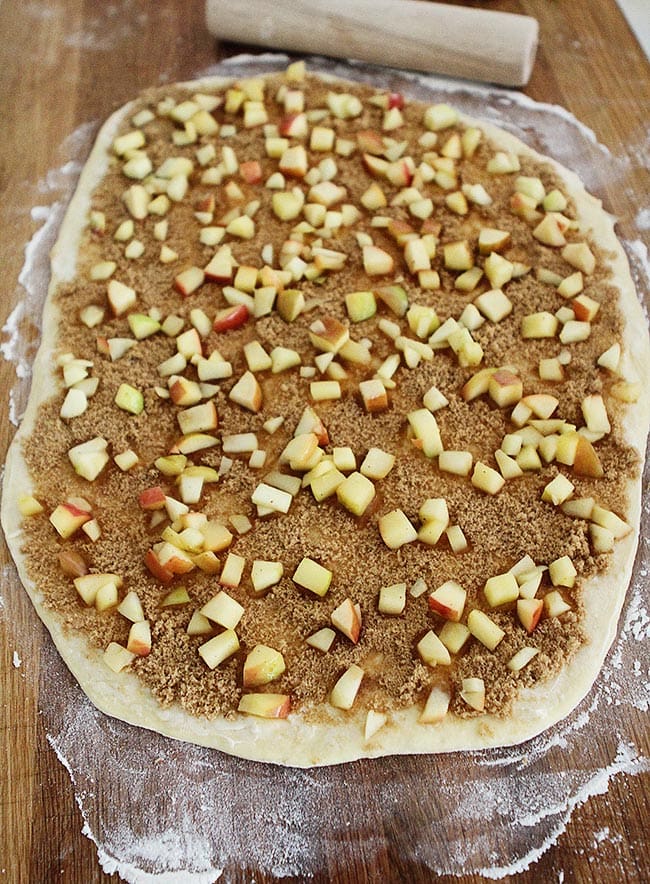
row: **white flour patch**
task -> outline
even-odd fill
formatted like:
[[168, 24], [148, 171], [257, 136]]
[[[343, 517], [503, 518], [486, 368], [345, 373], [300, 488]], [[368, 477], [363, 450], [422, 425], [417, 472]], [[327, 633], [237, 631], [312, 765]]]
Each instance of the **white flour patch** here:
[[650, 208], [645, 208], [638, 211], [635, 222], [639, 230], [646, 230], [650, 229]]
[[[328, 869], [359, 868], [386, 849], [388, 834], [408, 819], [412, 836], [404, 861], [434, 876], [478, 874], [497, 880], [526, 870], [556, 844], [576, 809], [595, 795], [605, 793], [615, 776], [633, 776], [649, 769], [649, 762], [624, 728], [621, 707], [647, 711], [650, 694], [648, 663], [647, 564], [650, 552], [646, 541], [622, 621], [621, 631], [594, 691], [568, 719], [522, 747], [456, 756], [397, 757], [311, 770], [297, 770], [253, 763], [195, 746], [175, 742], [104, 716], [84, 697], [51, 644], [42, 649], [41, 697], [48, 741], [70, 775], [83, 823], [83, 833], [95, 844], [101, 868], [135, 884], [210, 884], [215, 880], [252, 879], [255, 869], [278, 878], [292, 876], [305, 880]], [[536, 104], [521, 95], [428, 78], [413, 78], [355, 66], [353, 74], [388, 83], [407, 80], [417, 89], [423, 83], [470, 114], [492, 120], [574, 168], [594, 188], [599, 174], [622, 175], [629, 161], [613, 157], [594, 135], [560, 107]], [[67, 162], [41, 182], [39, 202], [34, 220], [42, 223], [26, 250], [21, 285], [25, 293], [23, 306], [7, 321], [7, 352], [16, 364], [20, 358], [20, 321], [39, 315], [48, 276], [48, 252], [95, 125], [91, 122], [70, 137]], [[284, 57], [278, 55], [238, 59], [204, 73], [239, 75], [281, 65]], [[99, 25], [121, 7], [116, 3], [99, 14], [88, 39], [92, 50], [102, 46]], [[647, 285], [647, 253], [639, 243], [627, 244], [638, 265], [639, 278]], [[365, 795], [359, 771], [372, 765], [376, 772], [372, 801]], [[311, 65], [344, 76], [350, 76], [349, 66]], [[586, 760], [580, 770], [567, 766], [567, 751]], [[592, 835], [596, 845], [606, 839], [603, 828]], [[108, 38], [115, 44], [127, 33], [119, 30]], [[423, 783], [432, 784], [425, 797]], [[467, 828], [477, 835], [467, 839]]]
[[17, 669], [23, 664], [19, 655], [15, 650], [13, 653], [12, 661], [12, 665]]

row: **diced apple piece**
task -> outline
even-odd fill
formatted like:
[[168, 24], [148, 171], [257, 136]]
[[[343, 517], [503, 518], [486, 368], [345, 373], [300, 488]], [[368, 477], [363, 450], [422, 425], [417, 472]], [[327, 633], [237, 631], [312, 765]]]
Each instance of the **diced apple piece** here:
[[575, 452], [573, 467], [574, 473], [579, 476], [585, 476], [595, 478], [601, 478], [604, 474], [604, 470], [597, 454], [591, 442], [579, 433], [579, 437]]
[[434, 687], [429, 694], [418, 720], [421, 724], [433, 724], [438, 723], [444, 719], [448, 711], [450, 699], [449, 693], [438, 687]]
[[336, 636], [336, 633], [330, 627], [324, 627], [313, 634], [306, 639], [306, 643], [325, 653], [329, 651]]
[[584, 397], [581, 403], [582, 412], [588, 429], [593, 433], [606, 434], [611, 431], [611, 427], [603, 397], [599, 394], [593, 394]]
[[495, 607], [515, 601], [519, 595], [519, 587], [515, 575], [510, 572], [504, 573], [490, 577], [486, 582], [484, 588], [484, 593], [487, 600], [491, 607]]
[[249, 693], [242, 696], [238, 705], [238, 711], [247, 714], [267, 719], [284, 719], [289, 715], [290, 709], [290, 696], [281, 694], [269, 693]]
[[59, 535], [64, 539], [71, 537], [76, 531], [92, 518], [91, 513], [78, 507], [71, 503], [67, 502], [57, 506], [51, 514], [49, 519]]
[[378, 521], [378, 528], [383, 541], [391, 549], [397, 549], [407, 543], [413, 542], [418, 539], [418, 533], [408, 518], [401, 509], [396, 509], [380, 517]]
[[221, 633], [207, 641], [199, 647], [198, 652], [201, 657], [210, 669], [214, 669], [227, 659], [238, 651], [240, 646], [238, 638], [235, 632], [231, 629], [226, 629]]
[[21, 494], [18, 498], [18, 508], [21, 516], [28, 517], [42, 513], [45, 510], [36, 498], [29, 494]]
[[572, 587], [575, 583], [575, 579], [577, 575], [577, 571], [570, 557], [566, 555], [555, 560], [549, 564], [549, 576], [553, 585], [557, 586]]
[[203, 283], [205, 279], [205, 271], [201, 268], [195, 266], [191, 266], [177, 275], [174, 279], [174, 287], [183, 297], [187, 297], [199, 288]]
[[281, 562], [264, 560], [254, 560], [252, 564], [251, 573], [251, 582], [256, 593], [261, 593], [278, 583], [282, 577], [284, 572], [283, 564]]
[[596, 264], [596, 260], [588, 245], [584, 242], [580, 243], [570, 243], [565, 246], [562, 251], [562, 257], [571, 265], [585, 274], [590, 275], [594, 272]]
[[144, 657], [150, 654], [152, 646], [152, 641], [150, 625], [148, 620], [140, 620], [133, 623], [130, 629], [127, 644], [127, 650], [135, 655]]
[[532, 634], [538, 623], [544, 607], [544, 603], [542, 599], [529, 598], [520, 598], [517, 602], [517, 615], [520, 622], [529, 634]]
[[463, 623], [447, 620], [443, 626], [439, 634], [440, 639], [450, 653], [455, 654], [459, 653], [467, 641], [471, 634], [467, 626]]
[[450, 525], [445, 532], [452, 552], [457, 553], [465, 551], [468, 547], [468, 543], [464, 533], [459, 525]]
[[355, 664], [352, 664], [343, 674], [336, 683], [330, 694], [330, 702], [332, 706], [345, 710], [349, 710], [353, 705], [359, 690], [365, 671]]
[[379, 595], [378, 605], [378, 609], [381, 613], [391, 615], [399, 615], [403, 613], [406, 603], [406, 585], [404, 582], [381, 587]]
[[135, 290], [115, 279], [111, 279], [108, 283], [107, 290], [107, 295], [110, 307], [115, 316], [121, 316], [133, 307], [134, 307], [137, 301], [137, 296]]
[[478, 243], [480, 254], [488, 256], [490, 253], [500, 251], [508, 242], [511, 235], [509, 231], [488, 227], [484, 227], [479, 231]]
[[73, 582], [77, 591], [87, 606], [91, 606], [95, 604], [97, 594], [102, 587], [109, 584], [117, 589], [122, 585], [122, 579], [119, 575], [112, 573], [93, 573], [76, 577]]
[[230, 399], [245, 408], [255, 413], [261, 409], [262, 403], [262, 391], [258, 381], [254, 374], [250, 371], [246, 371], [233, 387], [228, 395]]
[[77, 474], [90, 481], [94, 481], [106, 465], [110, 459], [106, 450], [108, 443], [101, 437], [97, 437], [74, 446], [68, 450], [68, 456]]
[[357, 516], [362, 516], [376, 495], [375, 488], [373, 482], [359, 472], [353, 472], [348, 476], [338, 486], [336, 490], [337, 497], [340, 503], [353, 514]]
[[366, 743], [385, 725], [388, 719], [386, 714], [371, 709], [367, 712], [364, 730], [364, 739]]
[[175, 588], [165, 595], [160, 604], [163, 607], [171, 607], [186, 604], [190, 602], [190, 597], [186, 588], [181, 586]]
[[139, 597], [135, 591], [131, 590], [126, 595], [117, 607], [117, 611], [125, 617], [133, 622], [145, 621], [145, 617], [141, 602]]
[[632, 531], [632, 527], [614, 512], [605, 508], [598, 504], [594, 504], [591, 514], [591, 520], [596, 524], [610, 531], [614, 535], [615, 539], [620, 539]]
[[394, 466], [395, 462], [395, 456], [376, 447], [372, 447], [368, 451], [360, 467], [360, 472], [365, 476], [373, 480], [377, 480], [385, 478]]
[[399, 285], [392, 285], [379, 288], [374, 291], [376, 295], [395, 315], [400, 317], [404, 315], [408, 308], [408, 297], [404, 288]]
[[435, 417], [427, 408], [422, 409], [417, 409], [407, 414], [407, 419], [420, 448], [426, 457], [436, 457], [442, 452], [443, 447], [439, 428]]
[[106, 664], [114, 673], [118, 673], [132, 663], [136, 655], [123, 646], [115, 642], [110, 642], [103, 654], [103, 659]]
[[451, 659], [448, 649], [442, 642], [433, 630], [429, 630], [418, 643], [416, 648], [422, 660], [429, 665], [434, 666], [438, 664], [445, 665], [450, 665]]
[[439, 103], [429, 106], [425, 111], [423, 121], [425, 127], [431, 131], [437, 132], [455, 125], [459, 121], [458, 112], [452, 107], [444, 103]]
[[333, 626], [349, 638], [355, 644], [358, 642], [361, 630], [361, 619], [359, 606], [354, 604], [350, 598], [346, 598], [331, 614], [331, 622]]
[[614, 373], [618, 371], [621, 353], [621, 347], [619, 343], [615, 342], [598, 357], [597, 364], [600, 366], [605, 368]]
[[503, 369], [499, 369], [490, 376], [488, 386], [488, 393], [497, 406], [502, 407], [506, 407], [516, 404], [522, 398], [523, 392], [523, 384], [521, 378], [509, 370]]
[[162, 583], [170, 583], [174, 578], [174, 572], [165, 566], [160, 560], [153, 549], [149, 549], [145, 554], [144, 559], [145, 564], [154, 577]]
[[239, 586], [245, 565], [245, 559], [242, 557], [233, 553], [228, 553], [219, 580], [219, 584], [233, 588]]
[[612, 551], [614, 547], [616, 539], [611, 531], [596, 524], [589, 524], [589, 533], [593, 550], [596, 554], [608, 553]]
[[559, 591], [554, 590], [546, 594], [543, 600], [543, 603], [547, 616], [552, 617], [557, 617], [566, 612], [571, 610], [571, 606], [566, 602]]
[[448, 580], [431, 593], [428, 599], [428, 603], [431, 610], [450, 621], [457, 622], [460, 620], [464, 609], [466, 598], [466, 592], [461, 585], [452, 580]]
[[370, 276], [384, 275], [392, 273], [394, 268], [394, 260], [391, 254], [378, 247], [373, 245], [365, 245], [362, 251], [362, 259], [365, 272]]
[[250, 315], [248, 308], [245, 304], [235, 304], [235, 305], [225, 308], [216, 315], [212, 327], [215, 332], [220, 333], [238, 328], [245, 324]]
[[473, 609], [469, 614], [467, 622], [467, 626], [471, 634], [485, 646], [490, 650], [493, 651], [505, 636], [505, 632], [487, 615], [478, 609]]
[[293, 500], [292, 495], [286, 491], [272, 486], [265, 483], [260, 483], [255, 489], [251, 497], [252, 502], [258, 507], [262, 507], [271, 511], [287, 513]]
[[566, 245], [566, 240], [563, 232], [555, 216], [551, 214], [546, 214], [533, 230], [532, 234], [539, 242], [552, 247], [560, 247]]
[[311, 342], [316, 349], [325, 352], [337, 353], [341, 348], [349, 339], [349, 328], [333, 317], [329, 316], [323, 316], [311, 324], [309, 331], [309, 335]]
[[503, 487], [505, 480], [497, 471], [479, 461], [475, 465], [471, 480], [472, 485], [489, 494], [493, 495], [498, 493]]
[[210, 620], [229, 629], [234, 629], [238, 624], [244, 612], [244, 608], [234, 599], [224, 591], [220, 591], [200, 609], [200, 613]]
[[638, 402], [643, 389], [641, 383], [637, 381], [620, 381], [612, 385], [610, 392], [615, 399], [628, 404], [632, 404]]
[[542, 500], [546, 501], [558, 506], [568, 500], [572, 495], [574, 491], [574, 486], [561, 472], [557, 476], [546, 485], [542, 493]]
[[258, 644], [248, 654], [244, 663], [243, 672], [243, 687], [254, 687], [267, 684], [281, 676], [286, 667], [283, 655], [275, 649], [265, 645]]
[[387, 392], [385, 387], [381, 380], [377, 378], [360, 381], [359, 390], [364, 406], [367, 412], [374, 413], [386, 410], [389, 404]]
[[356, 291], [347, 294], [344, 299], [347, 312], [349, 317], [352, 322], [360, 322], [368, 319], [374, 316], [377, 308], [375, 294], [371, 291]]
[[332, 572], [309, 557], [304, 557], [299, 564], [292, 577], [293, 581], [304, 588], [317, 595], [322, 597], [327, 593], [332, 579]]
[[508, 668], [513, 672], [517, 672], [524, 668], [539, 652], [539, 649], [531, 646], [525, 646], [513, 655], [513, 656], [507, 663]]
[[117, 407], [132, 414], [141, 414], [144, 409], [144, 397], [140, 391], [128, 384], [120, 384], [114, 400]]
[[273, 193], [272, 202], [273, 213], [282, 221], [288, 221], [297, 218], [304, 206], [304, 194], [294, 191], [281, 191]]
[[547, 311], [543, 311], [536, 313], [527, 315], [522, 318], [521, 325], [521, 334], [523, 339], [538, 339], [555, 337], [559, 326], [559, 321], [553, 314]]
[[445, 267], [450, 270], [457, 271], [467, 271], [475, 265], [473, 252], [469, 244], [466, 240], [461, 240], [445, 244], [443, 247], [443, 258]]
[[464, 678], [462, 681], [462, 687], [460, 695], [464, 702], [476, 711], [483, 712], [485, 707], [485, 685], [483, 679], [474, 677], [472, 678]]
[[477, 297], [474, 302], [479, 311], [492, 322], [497, 323], [501, 321], [512, 312], [513, 307], [512, 303], [500, 288], [493, 288]]

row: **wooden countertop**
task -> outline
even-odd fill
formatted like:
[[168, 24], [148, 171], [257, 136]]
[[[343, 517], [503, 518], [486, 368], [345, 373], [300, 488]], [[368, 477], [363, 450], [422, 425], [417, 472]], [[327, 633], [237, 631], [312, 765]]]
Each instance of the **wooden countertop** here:
[[[497, 799], [485, 803], [485, 819], [475, 812], [455, 821], [462, 831], [446, 832], [441, 800], [457, 801], [442, 779], [423, 782], [414, 763], [407, 758], [372, 766], [360, 763], [332, 773], [333, 788], [326, 794], [340, 801], [340, 812], [323, 817], [336, 829], [336, 815], [373, 804], [373, 777], [406, 777], [413, 781], [413, 800], [381, 817], [382, 828], [369, 837], [375, 816], [353, 816], [335, 845], [316, 827], [304, 826], [303, 863], [260, 862], [260, 848], [247, 855], [242, 843], [224, 859], [224, 881], [271, 882], [282, 874], [299, 881], [312, 871], [317, 881], [348, 882], [458, 880], [473, 882], [500, 875], [519, 882], [647, 881], [650, 877], [647, 836], [650, 751], [644, 702], [617, 704], [612, 698], [614, 687], [593, 715], [607, 715], [612, 729], [589, 741], [590, 721], [576, 740], [560, 730], [555, 753], [549, 754], [549, 777], [577, 782], [545, 815], [534, 794], [521, 798], [523, 756], [509, 765], [507, 775], [494, 773], [498, 761], [484, 767], [486, 778], [499, 778]], [[5, 0], [2, 6], [3, 36], [0, 45], [0, 96], [4, 118], [0, 142], [1, 320], [3, 326], [29, 289], [45, 282], [26, 270], [31, 255], [24, 251], [44, 218], [35, 207], [55, 201], [63, 178], [77, 174], [67, 160], [82, 160], [92, 132], [109, 113], [145, 86], [191, 78], [245, 47], [216, 44], [204, 29], [202, 2], [119, 0], [109, 4], [64, 0]], [[60, 665], [19, 583], [3, 542], [0, 623], [2, 705], [0, 882], [116, 882], [119, 876], [102, 871], [94, 844], [82, 833], [85, 821], [109, 854], [101, 829], [121, 797], [110, 778], [81, 779], [73, 767], [75, 785], [52, 749], [52, 711], [43, 703], [47, 678], [61, 679], [61, 691], [74, 694], [76, 687]], [[648, 63], [613, 0], [495, 0], [489, 7], [538, 17], [542, 41], [533, 75], [524, 93], [537, 101], [561, 105], [595, 133], [596, 139], [608, 149], [594, 152], [594, 184], [606, 207], [620, 218], [619, 233], [639, 254], [650, 245], [647, 165], [650, 74]], [[5, 417], [0, 426], [0, 450], [6, 452], [22, 402], [15, 373], [22, 368], [5, 329], [0, 378]], [[426, 769], [442, 777], [457, 771], [459, 805], [470, 787], [477, 760], [449, 756]], [[512, 842], [504, 852], [498, 834], [508, 830], [508, 814], [530, 802], [531, 820], [512, 826]], [[255, 766], [234, 766], [249, 789]], [[543, 769], [525, 787], [543, 789]], [[180, 758], [180, 750], [161, 748], [161, 758]], [[458, 871], [453, 856], [464, 858], [460, 878], [445, 874]], [[146, 796], [149, 814], [156, 815], [152, 796]], [[30, 291], [26, 304], [33, 304], [39, 293]], [[617, 172], [609, 175], [608, 155]], [[278, 855], [269, 843], [267, 856]]]

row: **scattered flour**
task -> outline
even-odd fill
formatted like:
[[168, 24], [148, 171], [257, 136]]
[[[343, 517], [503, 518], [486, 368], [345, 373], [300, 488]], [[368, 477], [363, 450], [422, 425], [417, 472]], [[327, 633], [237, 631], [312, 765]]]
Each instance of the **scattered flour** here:
[[12, 662], [13, 666], [17, 669], [21, 667], [22, 662], [20, 657], [16, 651], [13, 652]]
[[[650, 559], [650, 506], [645, 504], [640, 559], [623, 616], [621, 632], [593, 692], [568, 719], [523, 746], [466, 755], [462, 760], [463, 789], [459, 790], [455, 756], [399, 757], [311, 770], [296, 770], [249, 762], [191, 745], [178, 743], [101, 715], [82, 694], [49, 642], [42, 651], [41, 699], [49, 743], [70, 775], [83, 821], [83, 833], [95, 843], [101, 868], [133, 884], [210, 884], [224, 876], [224, 867], [251, 880], [255, 869], [278, 878], [293, 876], [304, 880], [333, 865], [357, 867], [386, 847], [385, 833], [409, 818], [413, 835], [405, 860], [434, 875], [480, 874], [488, 879], [502, 879], [526, 870], [557, 842], [576, 808], [607, 790], [613, 778], [650, 771], [650, 762], [624, 728], [621, 706], [647, 711], [650, 701], [648, 647], [647, 578]], [[495, 121], [576, 170], [594, 188], [594, 168], [615, 178], [626, 168], [563, 108], [536, 104], [521, 95], [437, 79], [399, 75], [353, 65], [354, 75], [391, 83], [400, 79], [452, 99], [463, 111]], [[33, 209], [32, 218], [42, 223], [28, 244], [20, 283], [25, 295], [5, 325], [2, 355], [16, 363], [19, 379], [27, 377], [20, 365], [34, 354], [25, 352], [20, 331], [24, 318], [38, 315], [47, 284], [47, 255], [95, 126], [90, 124], [76, 131], [65, 147], [73, 158], [38, 186], [50, 201]], [[278, 68], [284, 56], [268, 55], [238, 58], [204, 73], [246, 74], [247, 69]], [[603, 767], [589, 763], [587, 751], [582, 768], [567, 767], [565, 749], [593, 741], [609, 759]], [[371, 763], [379, 772], [373, 803], [366, 802], [357, 771]], [[640, 281], [647, 287], [647, 251], [641, 243], [626, 243]], [[350, 77], [349, 66], [315, 61], [311, 67]], [[593, 834], [594, 844], [617, 841], [606, 827]], [[425, 782], [433, 784], [425, 803], [420, 800]], [[120, 802], [106, 801], [109, 783]], [[639, 213], [638, 227], [648, 226], [647, 216]], [[147, 800], [155, 800], [155, 814], [147, 810]], [[436, 806], [435, 821], [430, 819], [432, 796]], [[557, 882], [565, 882], [565, 870], [557, 871]], [[470, 840], [463, 835], [468, 827], [477, 835]], [[342, 807], [339, 797], [345, 789], [348, 799]], [[113, 16], [116, 4], [101, 13]]]

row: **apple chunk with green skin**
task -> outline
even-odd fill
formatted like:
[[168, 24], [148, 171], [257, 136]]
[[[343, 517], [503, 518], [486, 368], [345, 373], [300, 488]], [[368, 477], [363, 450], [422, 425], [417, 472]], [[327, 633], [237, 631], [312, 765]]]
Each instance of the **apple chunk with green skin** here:
[[284, 719], [289, 715], [290, 709], [290, 695], [266, 693], [250, 693], [242, 696], [238, 706], [238, 711], [247, 714], [268, 719]]
[[147, 656], [151, 653], [152, 643], [150, 625], [148, 620], [141, 620], [133, 623], [130, 629], [127, 644], [127, 650], [139, 656]]
[[144, 410], [144, 398], [142, 392], [126, 383], [122, 383], [118, 389], [114, 401], [119, 408], [134, 415], [138, 415]]
[[278, 678], [286, 670], [285, 662], [282, 654], [274, 648], [261, 644], [255, 646], [246, 657], [243, 670], [243, 687], [253, 687], [266, 684]]
[[424, 635], [417, 645], [417, 651], [423, 661], [433, 667], [437, 664], [448, 665], [451, 663], [451, 658], [448, 650], [436, 634], [431, 630]]

